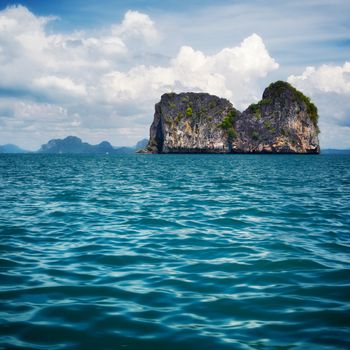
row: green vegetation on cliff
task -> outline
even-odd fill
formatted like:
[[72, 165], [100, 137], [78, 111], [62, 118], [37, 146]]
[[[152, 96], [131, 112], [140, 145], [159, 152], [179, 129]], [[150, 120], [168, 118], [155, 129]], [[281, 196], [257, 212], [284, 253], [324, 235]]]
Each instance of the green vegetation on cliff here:
[[189, 106], [186, 110], [186, 116], [190, 117], [191, 115], [192, 117], [193, 111], [191, 107], [190, 107]]
[[259, 102], [255, 104], [251, 104], [248, 108], [254, 113], [256, 113], [260, 111], [261, 106], [270, 104], [272, 101], [271, 99], [267, 98], [260, 100]]
[[220, 124], [219, 125], [222, 129], [226, 131], [229, 139], [230, 140], [234, 139], [237, 135], [237, 133], [235, 129], [234, 128], [234, 121], [236, 114], [234, 110], [231, 110], [224, 118]]

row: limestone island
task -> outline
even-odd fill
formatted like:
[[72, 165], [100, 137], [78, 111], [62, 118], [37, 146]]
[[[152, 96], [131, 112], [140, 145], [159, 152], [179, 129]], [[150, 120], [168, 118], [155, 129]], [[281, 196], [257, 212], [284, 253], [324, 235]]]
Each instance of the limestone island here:
[[161, 100], [155, 106], [154, 120], [150, 128], [150, 137], [147, 145], [140, 153], [273, 153], [296, 154], [320, 154], [319, 140], [318, 115], [316, 106], [302, 93], [286, 82], [277, 81], [266, 88], [261, 101], [255, 104], [251, 104], [243, 113], [239, 111], [226, 99], [205, 93], [167, 93], [161, 96]]

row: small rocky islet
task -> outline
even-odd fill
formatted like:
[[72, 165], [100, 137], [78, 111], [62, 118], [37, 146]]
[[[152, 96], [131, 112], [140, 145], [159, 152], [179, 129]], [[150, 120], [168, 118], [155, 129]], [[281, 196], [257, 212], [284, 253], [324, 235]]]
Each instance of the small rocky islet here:
[[150, 136], [148, 144], [141, 152], [146, 153], [269, 153], [302, 154], [320, 154], [319, 135], [317, 108], [310, 99], [287, 82], [277, 81], [266, 88], [260, 102], [251, 105], [243, 112], [239, 111], [226, 99], [205, 93], [197, 93], [189, 92], [177, 94], [173, 93], [162, 94], [160, 102], [155, 105], [154, 119], [150, 129]]

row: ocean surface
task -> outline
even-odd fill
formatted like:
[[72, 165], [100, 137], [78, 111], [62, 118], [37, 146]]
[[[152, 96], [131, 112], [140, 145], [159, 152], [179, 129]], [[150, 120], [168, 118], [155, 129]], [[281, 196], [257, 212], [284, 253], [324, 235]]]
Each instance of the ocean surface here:
[[148, 350], [197, 349], [350, 349], [350, 156], [236, 155], [154, 155], [76, 156], [26, 154], [28, 155], [0, 155], [0, 349], [123, 349]]

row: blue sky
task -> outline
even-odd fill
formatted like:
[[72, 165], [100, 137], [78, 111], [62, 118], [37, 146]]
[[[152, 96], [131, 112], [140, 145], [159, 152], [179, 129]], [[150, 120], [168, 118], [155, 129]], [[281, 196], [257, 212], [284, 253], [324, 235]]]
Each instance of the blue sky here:
[[106, 139], [116, 145], [130, 145], [147, 136], [153, 116], [153, 106], [163, 92], [189, 90], [210, 92], [228, 98], [241, 110], [261, 97], [263, 89], [271, 82], [279, 79], [287, 80], [312, 98], [319, 108], [322, 147], [350, 148], [350, 19], [350, 2], [345, 0], [325, 1], [321, 0], [301, 1], [118, 1], [114, 0], [100, 1], [0, 1], [0, 10], [0, 144], [11, 142], [30, 149], [35, 149], [51, 138], [73, 134], [93, 143]]

